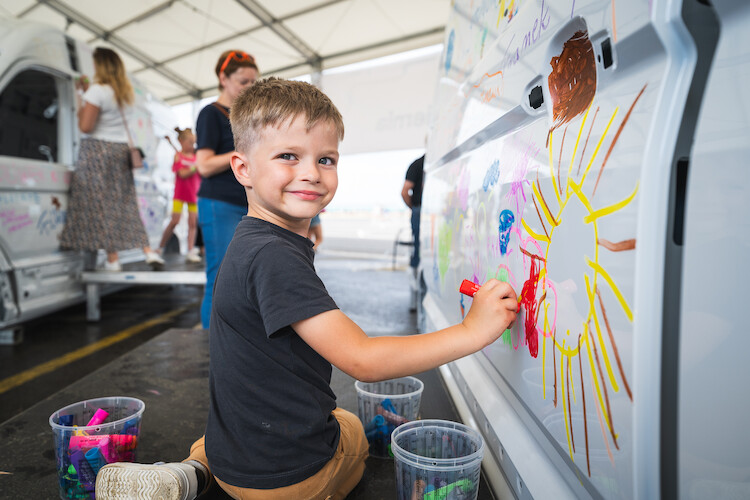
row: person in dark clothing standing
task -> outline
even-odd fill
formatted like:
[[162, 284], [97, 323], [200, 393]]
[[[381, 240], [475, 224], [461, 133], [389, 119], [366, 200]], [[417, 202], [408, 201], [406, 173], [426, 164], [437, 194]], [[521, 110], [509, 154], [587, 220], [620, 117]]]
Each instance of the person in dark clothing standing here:
[[198, 217], [205, 251], [206, 283], [201, 309], [201, 320], [203, 328], [208, 328], [212, 302], [213, 286], [216, 274], [238, 223], [247, 212], [247, 202], [244, 189], [236, 180], [230, 168], [229, 160], [235, 149], [229, 118], [230, 107], [240, 92], [258, 79], [259, 71], [253, 56], [238, 50], [223, 52], [214, 68], [219, 81], [220, 95], [216, 101], [204, 107], [197, 118], [196, 133], [197, 137], [196, 160], [198, 171], [203, 178], [198, 195]]
[[409, 265], [416, 270], [419, 264], [420, 253], [419, 242], [420, 217], [423, 182], [423, 175], [425, 155], [424, 155], [412, 162], [407, 171], [405, 180], [401, 194], [404, 201], [411, 209], [411, 224], [413, 239], [413, 254]]

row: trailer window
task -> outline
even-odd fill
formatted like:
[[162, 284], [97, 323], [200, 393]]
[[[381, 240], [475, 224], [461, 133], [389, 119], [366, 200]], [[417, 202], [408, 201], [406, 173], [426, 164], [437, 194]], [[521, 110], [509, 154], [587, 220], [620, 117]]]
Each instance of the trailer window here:
[[58, 149], [58, 110], [59, 104], [57, 86], [53, 76], [36, 70], [27, 70], [18, 74], [0, 93], [0, 150], [0, 154], [38, 160], [57, 161]]

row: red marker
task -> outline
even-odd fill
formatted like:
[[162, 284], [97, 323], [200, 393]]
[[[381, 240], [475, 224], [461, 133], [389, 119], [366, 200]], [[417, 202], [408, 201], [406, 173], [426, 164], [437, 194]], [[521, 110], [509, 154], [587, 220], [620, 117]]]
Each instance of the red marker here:
[[481, 286], [469, 280], [464, 279], [460, 285], [459, 292], [472, 298]]
[[[472, 298], [481, 286], [469, 280], [464, 279], [460, 285], [459, 292]], [[519, 313], [521, 308], [521, 297], [519, 297], [518, 302], [518, 306], [517, 313]]]

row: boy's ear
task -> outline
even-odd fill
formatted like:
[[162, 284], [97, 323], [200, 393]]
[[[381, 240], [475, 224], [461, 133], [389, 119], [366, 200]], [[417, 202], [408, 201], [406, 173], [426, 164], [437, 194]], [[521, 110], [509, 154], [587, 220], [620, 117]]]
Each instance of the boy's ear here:
[[239, 183], [245, 187], [252, 187], [250, 175], [250, 165], [245, 156], [237, 151], [234, 151], [230, 159], [230, 165], [235, 177]]

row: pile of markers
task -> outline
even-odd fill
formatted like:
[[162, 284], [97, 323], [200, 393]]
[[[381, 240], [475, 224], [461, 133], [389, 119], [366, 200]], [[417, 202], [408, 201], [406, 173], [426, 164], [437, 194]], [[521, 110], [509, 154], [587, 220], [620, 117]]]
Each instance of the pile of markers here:
[[[71, 428], [62, 430], [58, 444], [57, 455], [60, 491], [68, 499], [94, 499], [96, 476], [101, 468], [108, 463], [134, 461], [139, 429], [139, 419], [135, 418], [125, 423], [119, 433], [98, 435], [80, 429], [74, 415], [61, 415], [58, 422], [60, 425]], [[87, 428], [105, 423], [109, 413], [102, 409], [97, 409], [93, 416], [86, 425]]]
[[423, 491], [423, 496], [413, 496], [421, 500], [468, 500], [476, 498], [476, 492], [474, 483], [468, 478], [462, 479], [449, 483], [436, 477], [431, 484], [424, 485], [425, 481], [417, 481], [419, 483], [415, 489], [418, 493]]
[[365, 433], [370, 446], [371, 454], [383, 457], [393, 457], [391, 449], [391, 434], [396, 427], [410, 421], [408, 419], [400, 415], [389, 398], [385, 398], [375, 406], [375, 410], [376, 414], [371, 421], [365, 425]]

